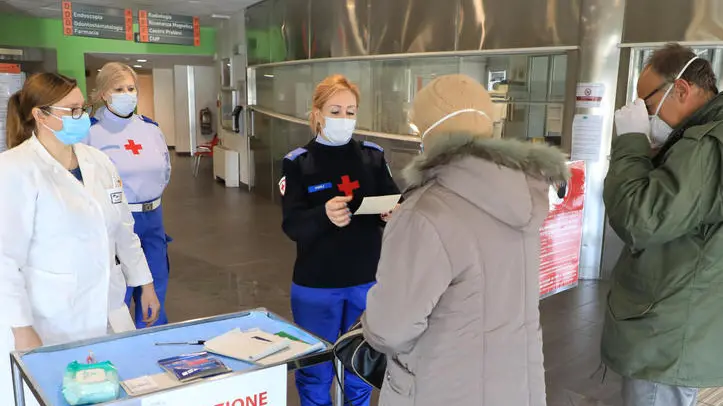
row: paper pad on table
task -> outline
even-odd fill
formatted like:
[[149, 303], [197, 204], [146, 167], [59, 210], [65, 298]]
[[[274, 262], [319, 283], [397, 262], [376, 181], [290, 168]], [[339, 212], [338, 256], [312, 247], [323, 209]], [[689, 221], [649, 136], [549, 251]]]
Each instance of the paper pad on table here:
[[206, 351], [228, 357], [248, 362], [255, 363], [264, 358], [270, 356], [288, 348], [291, 342], [290, 340], [261, 331], [255, 331], [243, 332], [239, 328], [205, 342]]
[[128, 395], [132, 397], [141, 396], [181, 385], [183, 384], [166, 373], [156, 374], [157, 375], [144, 376], [137, 378], [128, 380], [121, 382], [121, 385]]
[[368, 215], [388, 213], [392, 211], [396, 206], [402, 196], [398, 193], [397, 195], [377, 196], [364, 198], [360, 206], [354, 214], [355, 215]]

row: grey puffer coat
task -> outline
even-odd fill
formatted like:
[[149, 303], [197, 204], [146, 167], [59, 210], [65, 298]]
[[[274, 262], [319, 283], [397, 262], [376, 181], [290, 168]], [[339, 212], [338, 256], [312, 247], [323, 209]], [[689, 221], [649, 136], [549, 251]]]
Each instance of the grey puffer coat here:
[[546, 405], [541, 331], [539, 320], [539, 229], [548, 212], [549, 183], [566, 180], [568, 173], [564, 155], [552, 147], [509, 140], [479, 139], [463, 134], [450, 134], [413, 162], [404, 173], [414, 189], [386, 227], [376, 286], [371, 289], [363, 321], [365, 337], [372, 347], [388, 355], [388, 369], [380, 400], [381, 406], [542, 406]]

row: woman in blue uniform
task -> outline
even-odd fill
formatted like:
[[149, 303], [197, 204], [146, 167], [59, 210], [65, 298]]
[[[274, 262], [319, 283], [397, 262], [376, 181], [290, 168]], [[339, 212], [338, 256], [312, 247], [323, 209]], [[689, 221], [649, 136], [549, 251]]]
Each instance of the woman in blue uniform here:
[[[359, 318], [366, 306], [366, 294], [374, 282], [381, 249], [383, 219], [376, 216], [351, 216], [364, 197], [397, 194], [399, 190], [392, 178], [381, 147], [372, 143], [352, 140], [359, 100], [359, 89], [342, 76], [336, 75], [327, 78], [318, 85], [314, 94], [310, 125], [315, 137], [310, 143], [289, 153], [283, 161], [283, 176], [279, 183], [283, 209], [283, 230], [298, 246], [291, 293], [292, 312], [296, 323], [332, 343]], [[297, 375], [297, 384], [302, 406], [331, 405], [330, 390], [334, 377], [332, 364], [327, 364], [300, 370]], [[371, 388], [353, 374], [346, 374], [345, 391], [348, 401], [357, 406], [368, 406]]]
[[[167, 251], [168, 238], [164, 230], [161, 202], [161, 196], [169, 181], [171, 169], [168, 149], [163, 135], [157, 123], [146, 117], [135, 115], [138, 97], [137, 77], [133, 69], [123, 64], [114, 62], [104, 65], [96, 79], [96, 88], [92, 100], [95, 106], [88, 144], [106, 153], [116, 166], [123, 183], [123, 187], [135, 221], [135, 231], [139, 238], [153, 277], [155, 288], [161, 304], [161, 309], [157, 325], [168, 323], [164, 302], [168, 286], [169, 266]], [[110, 303], [112, 309], [114, 301], [119, 307], [134, 300], [136, 304], [135, 323], [138, 328], [145, 327], [143, 309], [139, 306], [141, 290], [133, 288], [126, 289], [116, 274], [115, 283], [111, 288]]]

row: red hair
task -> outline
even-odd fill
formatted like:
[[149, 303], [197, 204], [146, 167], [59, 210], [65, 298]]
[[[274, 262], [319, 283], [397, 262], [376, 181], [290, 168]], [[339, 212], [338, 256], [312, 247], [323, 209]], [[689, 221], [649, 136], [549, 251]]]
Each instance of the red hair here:
[[315, 90], [312, 101], [312, 110], [309, 117], [309, 125], [315, 135], [321, 133], [321, 111], [325, 104], [336, 94], [343, 91], [348, 91], [352, 92], [356, 99], [357, 105], [359, 104], [360, 98], [359, 88], [344, 76], [339, 74], [334, 74], [326, 78], [318, 84]]

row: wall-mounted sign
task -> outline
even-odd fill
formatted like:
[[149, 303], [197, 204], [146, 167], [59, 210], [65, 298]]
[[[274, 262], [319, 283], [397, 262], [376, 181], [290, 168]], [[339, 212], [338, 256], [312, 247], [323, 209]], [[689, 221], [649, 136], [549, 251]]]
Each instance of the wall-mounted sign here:
[[0, 73], [15, 74], [20, 74], [21, 72], [21, 67], [19, 64], [5, 63], [0, 63]]
[[605, 85], [601, 83], [577, 83], [576, 100], [576, 108], [597, 108], [601, 106], [605, 92]]
[[18, 64], [0, 63], [0, 152], [7, 150], [6, 139], [6, 123], [8, 102], [11, 96], [22, 88], [24, 81], [24, 74], [21, 73], [21, 66]]
[[140, 31], [138, 41], [146, 43], [156, 43], [200, 46], [200, 25], [198, 17], [192, 17], [152, 12], [144, 10], [140, 10], [138, 16]]
[[571, 156], [573, 160], [596, 161], [600, 161], [601, 141], [603, 135], [604, 119], [603, 115], [596, 115], [576, 114], [573, 119], [572, 134], [572, 147]]
[[95, 38], [126, 40], [133, 40], [133, 14], [131, 9], [124, 9], [101, 6], [94, 6], [76, 3], [69, 1], [62, 1], [63, 27], [65, 36], [79, 36]]

